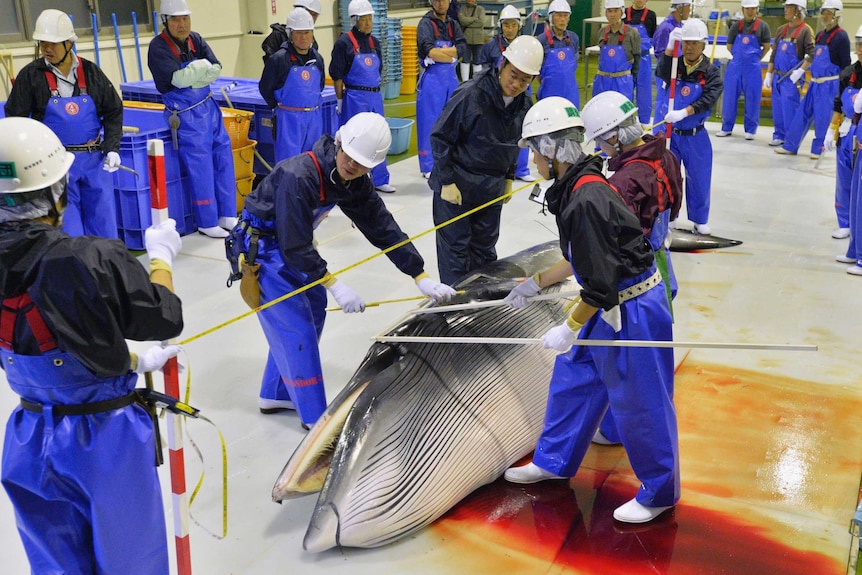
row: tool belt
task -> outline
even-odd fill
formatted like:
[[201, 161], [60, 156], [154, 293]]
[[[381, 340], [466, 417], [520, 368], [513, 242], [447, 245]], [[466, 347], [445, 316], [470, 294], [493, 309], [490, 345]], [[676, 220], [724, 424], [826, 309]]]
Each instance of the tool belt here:
[[689, 130], [682, 130], [673, 128], [673, 133], [678, 135], [685, 136], [691, 136], [703, 130], [705, 126], [701, 125]]
[[[231, 266], [231, 273], [227, 281], [227, 287], [231, 287], [235, 281], [240, 280], [240, 294], [246, 304], [252, 309], [259, 307], [260, 303], [260, 292], [258, 280], [260, 264], [256, 262], [259, 246], [259, 237], [274, 236], [272, 232], [264, 232], [257, 228], [251, 227], [247, 221], [241, 221], [229, 234], [225, 240], [226, 256]], [[246, 251], [244, 237], [249, 234], [249, 245]]]
[[833, 75], [835, 76], [820, 77], [814, 78], [816, 77], [812, 77], [811, 80], [812, 83], [820, 84], [831, 81], [840, 79], [838, 75]]
[[[128, 395], [108, 400], [82, 404], [65, 404], [51, 405], [52, 413], [56, 416], [67, 416], [88, 415], [110, 411], [124, 407], [136, 402], [139, 398], [137, 394], [133, 392]], [[23, 409], [36, 413], [43, 413], [45, 407], [43, 404], [37, 403], [21, 398], [20, 403]]]
[[605, 72], [600, 70], [595, 74], [599, 75], [612, 78], [619, 77], [628, 76], [626, 75], [631, 75], [631, 70], [624, 71], [620, 72]]
[[619, 305], [648, 291], [659, 284], [662, 280], [661, 272], [657, 269], [649, 278], [618, 292]]
[[92, 152], [101, 151], [102, 138], [100, 136], [93, 140], [92, 140], [84, 144], [77, 145], [73, 145], [65, 146], [65, 149], [70, 152]]
[[355, 90], [373, 92], [380, 92], [380, 87], [368, 87], [364, 86], [346, 85], [345, 83], [345, 87], [349, 90]]
[[287, 111], [308, 112], [314, 111], [319, 109], [319, 105], [312, 107], [293, 107], [285, 106], [281, 104], [277, 104], [279, 108]]

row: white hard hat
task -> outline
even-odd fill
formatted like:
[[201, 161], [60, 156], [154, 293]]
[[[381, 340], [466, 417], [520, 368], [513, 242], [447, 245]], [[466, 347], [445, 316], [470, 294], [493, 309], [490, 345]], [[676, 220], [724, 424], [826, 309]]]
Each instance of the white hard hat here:
[[843, 5], [841, 0], [824, 0], [820, 8], [821, 12], [824, 10], [832, 10], [836, 15], [843, 9]]
[[189, 9], [186, 0], [162, 0], [160, 6], [160, 13], [163, 18], [173, 16], [191, 15], [192, 13]]
[[681, 29], [682, 35], [682, 40], [687, 41], [700, 41], [704, 42], [707, 40], [708, 32], [706, 24], [702, 20], [695, 18], [691, 18], [683, 22]]
[[288, 34], [295, 30], [301, 31], [308, 30], [314, 30], [314, 22], [310, 13], [306, 10], [302, 8], [294, 8], [288, 15], [286, 21], [286, 27]]
[[625, 0], [605, 0], [604, 5], [605, 10], [610, 9], [614, 9], [618, 8], [621, 9], [625, 9]]
[[320, 0], [296, 0], [294, 3], [294, 7], [302, 7], [319, 15], [322, 13], [321, 3]]
[[558, 12], [571, 14], [571, 7], [567, 1], [568, 0], [553, 0], [549, 5], [547, 10], [549, 15]]
[[74, 154], [67, 152], [57, 135], [46, 125], [30, 118], [21, 117], [0, 118], [0, 133], [4, 134], [0, 142], [0, 194], [16, 194], [44, 189], [56, 183], [67, 174], [75, 158]]
[[584, 129], [584, 123], [575, 105], [570, 101], [564, 98], [556, 96], [552, 96], [541, 99], [527, 111], [522, 127], [522, 136], [518, 143], [520, 147], [527, 147], [527, 139], [546, 134], [551, 134], [558, 131], [576, 128]]
[[350, 17], [357, 17], [365, 15], [374, 14], [373, 8], [371, 4], [368, 0], [350, 0], [348, 11]]
[[671, 2], [670, 6], [672, 11], [677, 10], [677, 8], [683, 6], [688, 5], [692, 5], [692, 0], [671, 0]]
[[53, 9], [47, 9], [42, 11], [36, 20], [33, 37], [35, 40], [56, 43], [67, 41], [76, 41], [77, 39], [71, 19], [67, 14], [59, 10]]
[[509, 20], [511, 19], [518, 20], [520, 25], [521, 17], [520, 13], [518, 9], [511, 5], [506, 5], [500, 12], [498, 21], [502, 23], [503, 20]]
[[785, 7], [792, 5], [796, 6], [803, 12], [807, 10], [807, 0], [785, 0]]
[[384, 117], [374, 112], [362, 112], [354, 116], [336, 132], [336, 140], [344, 151], [354, 160], [365, 167], [370, 169], [375, 167], [384, 161], [392, 141], [390, 128]]
[[534, 36], [522, 35], [514, 39], [502, 54], [505, 59], [509, 61], [512, 65], [523, 73], [535, 76], [540, 73], [544, 57], [544, 51], [540, 42]]
[[855, 42], [862, 42], [862, 25], [860, 25], [860, 26], [857, 30], [855, 36]]
[[759, 0], [741, 0], [741, 7], [744, 8], [759, 8]]
[[606, 91], [597, 95], [587, 102], [581, 111], [586, 132], [585, 139], [590, 140], [605, 133], [618, 126], [626, 119], [634, 115], [639, 110], [625, 95], [614, 91]]

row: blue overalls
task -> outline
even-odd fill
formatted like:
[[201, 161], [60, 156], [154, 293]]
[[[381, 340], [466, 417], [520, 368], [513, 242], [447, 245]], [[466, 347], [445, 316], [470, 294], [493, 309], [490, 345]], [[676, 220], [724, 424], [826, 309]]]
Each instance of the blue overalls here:
[[[707, 109], [706, 111], [688, 116], [673, 125], [673, 136], [670, 141], [670, 148], [684, 166], [686, 171], [685, 184], [685, 198], [688, 219], [696, 224], [706, 224], [709, 216], [711, 179], [713, 159], [713, 150], [708, 134], [704, 128], [704, 123], [711, 112]], [[705, 73], [699, 70], [700, 82], [683, 81], [677, 76], [676, 83], [676, 94], [674, 100], [674, 110], [681, 110], [699, 99], [702, 94], [705, 81]], [[684, 67], [684, 63], [680, 62], [680, 67]]]
[[[2, 483], [17, 513], [16, 522], [33, 573], [62, 573], [66, 575], [91, 575], [97, 573], [133, 573], [143, 575], [163, 575], [169, 572], [166, 529], [161, 491], [155, 462], [156, 452], [152, 418], [130, 397], [138, 377], [134, 372], [111, 378], [98, 378], [70, 354], [57, 349], [53, 336], [27, 293], [15, 298], [5, 298], [0, 316], [0, 359], [11, 389], [22, 398], [22, 405], [13, 410], [6, 427], [2, 459]], [[23, 355], [12, 352], [14, 315], [23, 314], [42, 350], [42, 355]], [[83, 414], [64, 414], [70, 407], [79, 408]]]
[[833, 109], [832, 103], [838, 91], [840, 67], [831, 61], [829, 45], [841, 28], [836, 25], [827, 37], [825, 29], [817, 34], [814, 57], [810, 65], [811, 82], [799, 108], [795, 112], [792, 122], [787, 126], [784, 147], [787, 151], [797, 152], [802, 140], [814, 123], [814, 138], [811, 145], [811, 154], [820, 155], [823, 149], [823, 142], [831, 120]]
[[[353, 46], [354, 52], [354, 59], [348, 72], [343, 79], [345, 90], [342, 106], [341, 125], [345, 124], [349, 119], [361, 112], [374, 112], [384, 116], [383, 96], [380, 92], [380, 60], [376, 51], [373, 37], [369, 35], [368, 39], [371, 50], [369, 53], [361, 53], [359, 44], [351, 30], [347, 34]], [[379, 186], [390, 183], [390, 176], [385, 160], [371, 170], [371, 176], [375, 186]]]
[[744, 20], [739, 20], [738, 33], [731, 48], [732, 58], [727, 64], [724, 81], [724, 95], [722, 105], [722, 131], [731, 133], [737, 117], [737, 106], [740, 95], [744, 95], [744, 133], [755, 134], [759, 124], [762, 90], [761, 63], [762, 48], [756, 33], [762, 20], [756, 17], [750, 34], [743, 34]]
[[636, 102], [639, 120], [643, 124], [649, 124], [652, 113], [652, 92], [653, 80], [652, 61], [650, 53], [652, 41], [644, 24], [647, 13], [645, 8], [641, 13], [641, 21], [637, 23], [632, 22], [632, 7], [627, 7], [626, 12], [626, 22], [637, 30], [641, 39], [641, 59], [636, 84]]
[[[635, 474], [642, 483], [636, 497], [640, 504], [651, 507], [672, 506], [678, 501], [680, 494], [679, 460], [676, 418], [672, 395], [674, 362], [672, 349], [643, 347], [603, 347], [579, 346], [576, 341], [570, 351], [557, 355], [551, 380], [543, 429], [533, 456], [533, 464], [562, 477], [573, 477], [577, 471], [603, 415], [611, 407], [619, 434]], [[598, 311], [579, 331], [577, 340], [635, 340], [672, 341], [671, 319], [663, 283], [619, 305], [622, 327], [618, 333], [602, 318], [604, 311]], [[623, 290], [649, 278], [655, 271], [654, 265], [649, 271], [622, 281], [618, 289]], [[642, 369], [648, 365], [658, 369]]]
[[[325, 323], [327, 298], [326, 289], [320, 284], [266, 309], [257, 314], [269, 346], [269, 350], [261, 384], [259, 398], [291, 401], [296, 409], [302, 423], [309, 426], [314, 424], [327, 407], [318, 343]], [[281, 254], [276, 236], [274, 221], [263, 221], [243, 210], [242, 219], [252, 227], [261, 230], [256, 261], [261, 264], [258, 277], [261, 306], [310, 283], [306, 274], [286, 264]], [[316, 228], [336, 203], [325, 203], [323, 177], [316, 155], [312, 152], [308, 152], [317, 168], [320, 179], [320, 197], [322, 206], [315, 210], [314, 228]], [[248, 251], [250, 238], [246, 233], [246, 248]]]
[[118, 239], [116, 203], [111, 175], [103, 169], [105, 156], [100, 147], [100, 135], [102, 128], [94, 100], [88, 94], [83, 64], [78, 57], [77, 84], [81, 95], [65, 98], [60, 96], [55, 76], [49, 69], [44, 72], [51, 95], [47, 103], [43, 122], [55, 132], [64, 146], [76, 155], [69, 172], [67, 198], [68, 204], [62, 220], [62, 230], [72, 236], [89, 235]]
[[775, 58], [773, 63], [775, 72], [773, 80], [771, 97], [774, 127], [773, 139], [783, 141], [800, 102], [800, 93], [798, 87], [787, 77], [782, 80], [781, 77], [789, 72], [801, 62], [797, 55], [795, 40], [805, 26], [804, 22], [799, 24], [789, 40], [784, 38], [790, 26], [785, 24], [784, 33], [779, 33], [777, 38], [782, 38], [777, 42]]
[[[446, 63], [438, 62], [426, 68], [424, 62], [419, 62], [424, 69], [417, 86], [416, 114], [417, 140], [420, 171], [424, 173], [430, 173], [434, 164], [430, 140], [434, 124], [448, 101], [459, 84], [455, 69], [457, 62], [456, 58], [452, 63]], [[447, 21], [449, 39], [441, 39], [436, 25], [432, 21], [435, 37], [435, 48], [448, 48], [454, 46], [454, 33], [451, 21]]]
[[310, 61], [305, 65], [300, 65], [294, 54], [289, 54], [292, 63], [283, 86], [274, 92], [278, 105], [276, 109], [277, 123], [275, 149], [275, 159], [276, 163], [312, 149], [313, 145], [323, 133], [323, 116], [321, 108], [320, 71], [316, 63]]
[[[835, 192], [835, 209], [839, 228], [850, 228], [850, 205], [855, 203], [852, 198], [853, 189], [851, 183], [851, 176], [854, 172], [853, 153], [855, 126], [850, 126], [849, 133], [838, 138], [836, 153], [837, 166]], [[846, 121], [853, 118], [855, 113], [853, 103], [859, 92], [859, 88], [855, 88], [857, 81], [855, 71], [850, 76], [848, 86], [841, 95], [842, 111]]]
[[[163, 94], [166, 121], [175, 113], [179, 119], [177, 134], [180, 161], [186, 176], [186, 185], [191, 194], [196, 225], [200, 228], [217, 227], [219, 217], [236, 217], [236, 184], [231, 143], [225, 128], [221, 110], [212, 97], [209, 87], [195, 88], [176, 88]], [[162, 32], [160, 36], [167, 44], [176, 58], [182, 60], [179, 50], [166, 33]], [[195, 48], [189, 36], [190, 53], [195, 54]], [[184, 69], [192, 60], [180, 64]]]
[[567, 99], [580, 108], [578, 83], [575, 75], [578, 63], [575, 49], [568, 34], [565, 34], [564, 46], [557, 48], [555, 44], [555, 38], [550, 29], [546, 25], [545, 34], [548, 45], [540, 72], [540, 83], [537, 95], [539, 100], [552, 96], [559, 96]]
[[[855, 162], [853, 162], [852, 172], [850, 180], [850, 192], [848, 218], [850, 233], [846, 257], [856, 259], [856, 266], [862, 266], [862, 206], [860, 206], [860, 193], [862, 193], [862, 164], [859, 157], [859, 152], [857, 149]], [[858, 146], [862, 133], [858, 128], [858, 124], [850, 128], [850, 133], [841, 140], [851, 140], [851, 161], [852, 159], [852, 145]], [[842, 96], [842, 101], [851, 100], [850, 108], [853, 109], [852, 100], [861, 96], [859, 91], [848, 87]], [[847, 94], [852, 91], [856, 93]]]
[[[516, 167], [515, 176], [517, 178], [530, 175], [529, 162], [529, 148], [522, 148], [519, 150]], [[504, 39], [501, 33], [497, 38], [500, 54], [495, 65], [499, 68], [504, 61], [502, 54], [508, 46], [508, 42], [504, 47]], [[526, 92], [531, 101], [532, 86], [528, 85]]]
[[594, 79], [592, 97], [606, 91], [615, 91], [623, 94], [630, 100], [634, 100], [634, 80], [631, 74], [632, 64], [628, 62], [626, 52], [622, 44], [628, 26], [623, 24], [618, 34], [619, 42], [616, 46], [607, 44], [610, 31], [609, 27], [605, 33], [600, 50], [598, 65], [598, 71]]

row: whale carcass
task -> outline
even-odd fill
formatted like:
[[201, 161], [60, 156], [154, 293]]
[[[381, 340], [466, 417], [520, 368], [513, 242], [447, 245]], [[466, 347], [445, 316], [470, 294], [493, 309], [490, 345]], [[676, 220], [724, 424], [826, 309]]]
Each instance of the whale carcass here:
[[[533, 449], [542, 428], [548, 385], [555, 353], [535, 345], [402, 343], [374, 343], [353, 377], [302, 441], [278, 478], [271, 495], [275, 501], [321, 491], [302, 545], [314, 553], [338, 546], [375, 547], [388, 544], [425, 527], [474, 490], [497, 479], [504, 470]], [[539, 301], [518, 311], [502, 306], [410, 316], [388, 333], [392, 335], [500, 338], [537, 338], [563, 321], [568, 298]], [[551, 241], [484, 267], [456, 286], [467, 292], [453, 300], [452, 304], [503, 298], [517, 281], [561, 260], [559, 244]], [[549, 287], [545, 292], [573, 291], [574, 283]]]

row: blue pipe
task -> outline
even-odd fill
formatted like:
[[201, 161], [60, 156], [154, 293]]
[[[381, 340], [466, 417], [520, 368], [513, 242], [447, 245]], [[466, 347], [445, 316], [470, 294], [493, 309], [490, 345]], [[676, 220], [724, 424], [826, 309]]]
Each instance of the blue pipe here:
[[137, 58], [137, 62], [139, 74], [139, 79], [143, 82], [143, 77], [142, 62], [140, 44], [137, 23], [136, 14], [133, 10], [131, 13], [133, 27], [133, 31], [135, 43]]
[[122, 50], [120, 39], [119, 31], [115, 12], [111, 14], [113, 24], [115, 39], [117, 49], [117, 53], [120, 65], [123, 83], [127, 82], [127, 78], [124, 64], [124, 60]]
[[93, 32], [95, 60], [97, 67], [100, 67], [100, 60], [99, 47], [98, 32], [97, 17], [96, 13], [91, 13], [92, 30]]

